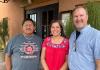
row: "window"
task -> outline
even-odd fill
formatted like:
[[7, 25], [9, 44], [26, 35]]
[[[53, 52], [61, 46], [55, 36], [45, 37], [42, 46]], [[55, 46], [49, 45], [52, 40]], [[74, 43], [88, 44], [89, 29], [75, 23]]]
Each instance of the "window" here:
[[64, 27], [64, 32], [66, 32], [66, 28], [69, 22], [70, 22], [71, 12], [62, 12], [61, 15], [61, 20]]
[[36, 14], [31, 14], [30, 17], [32, 20], [36, 22]]
[[[37, 22], [37, 14], [36, 13], [34, 14], [30, 14], [29, 18], [30, 16], [30, 20], [31, 19], [36, 22], [35, 23]], [[36, 26], [37, 29], [37, 24], [35, 24]], [[36, 29], [35, 32], [36, 34]]]

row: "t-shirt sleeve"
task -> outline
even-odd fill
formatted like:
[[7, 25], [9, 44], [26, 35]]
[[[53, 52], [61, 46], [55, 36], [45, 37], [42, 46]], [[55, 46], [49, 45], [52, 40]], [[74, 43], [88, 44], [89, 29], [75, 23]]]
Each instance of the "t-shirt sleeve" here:
[[45, 47], [46, 49], [47, 45], [47, 39], [49, 38], [44, 39], [44, 40], [42, 44], [42, 48]]
[[12, 48], [13, 46], [13, 40], [10, 40], [7, 45], [5, 49], [5, 54], [8, 54], [6, 55], [11, 56], [13, 52]]
[[94, 49], [94, 55], [95, 59], [100, 59], [100, 32], [96, 37]]
[[41, 47], [42, 45], [42, 43], [43, 41], [41, 37], [38, 38], [40, 39], [38, 39], [40, 43]]

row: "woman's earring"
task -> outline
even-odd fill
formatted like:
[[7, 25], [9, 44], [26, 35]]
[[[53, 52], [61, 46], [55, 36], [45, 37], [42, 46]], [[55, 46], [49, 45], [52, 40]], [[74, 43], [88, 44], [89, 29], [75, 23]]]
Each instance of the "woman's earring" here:
[[49, 34], [52, 35], [52, 33]]
[[61, 33], [60, 34], [61, 36]]

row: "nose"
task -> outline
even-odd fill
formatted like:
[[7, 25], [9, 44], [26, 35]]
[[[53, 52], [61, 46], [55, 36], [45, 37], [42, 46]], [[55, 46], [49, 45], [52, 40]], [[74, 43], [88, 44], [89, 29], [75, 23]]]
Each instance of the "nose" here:
[[78, 15], [77, 20], [81, 20], [81, 17], [79, 16]]
[[58, 28], [54, 28], [54, 31], [58, 30], [56, 29]]

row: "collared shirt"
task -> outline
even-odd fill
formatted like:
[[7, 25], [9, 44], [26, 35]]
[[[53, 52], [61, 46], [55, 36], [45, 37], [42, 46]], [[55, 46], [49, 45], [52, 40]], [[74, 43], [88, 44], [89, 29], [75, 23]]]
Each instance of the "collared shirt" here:
[[[76, 31], [73, 32], [70, 38], [70, 39], [69, 43], [70, 41], [69, 47], [70, 45], [69, 53], [68, 62], [70, 70], [96, 70], [96, 68], [95, 64], [96, 66], [95, 61], [96, 59], [100, 59], [100, 32], [99, 31], [95, 29], [90, 26], [87, 26], [80, 31], [80, 35], [76, 41]], [[75, 50], [76, 48], [76, 52]]]

